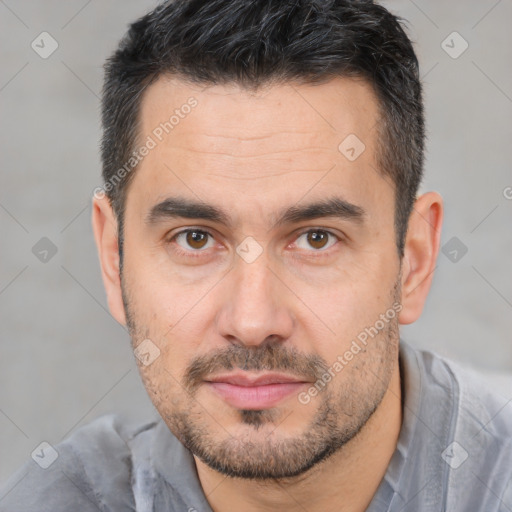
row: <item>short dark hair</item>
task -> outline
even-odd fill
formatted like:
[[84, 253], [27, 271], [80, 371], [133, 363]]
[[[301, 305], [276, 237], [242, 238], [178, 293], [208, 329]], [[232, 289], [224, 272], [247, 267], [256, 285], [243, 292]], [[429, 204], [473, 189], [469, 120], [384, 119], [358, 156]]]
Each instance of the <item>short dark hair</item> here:
[[122, 259], [123, 221], [127, 190], [135, 171], [122, 173], [123, 179], [119, 179], [119, 171], [131, 157], [138, 143], [139, 129], [139, 110], [144, 89], [162, 75], [171, 74], [187, 82], [207, 85], [235, 83], [250, 89], [256, 89], [261, 85], [291, 81], [310, 84], [323, 83], [338, 76], [363, 78], [372, 86], [379, 103], [378, 142], [377, 160], [380, 173], [392, 181], [395, 191], [395, 230], [398, 253], [402, 258], [409, 219], [423, 173], [424, 123], [422, 93], [417, 59], [410, 41], [401, 25], [402, 20], [371, 0], [175, 0], [165, 2], [132, 24], [112, 56], [106, 61], [102, 105], [103, 137], [101, 147], [104, 181], [111, 186], [104, 188], [117, 218], [121, 266]]

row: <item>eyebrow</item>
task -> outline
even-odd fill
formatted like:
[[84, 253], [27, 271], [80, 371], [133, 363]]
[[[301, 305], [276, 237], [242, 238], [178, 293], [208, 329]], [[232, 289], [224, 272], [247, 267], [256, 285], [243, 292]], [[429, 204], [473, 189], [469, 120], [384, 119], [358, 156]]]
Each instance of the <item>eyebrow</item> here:
[[[288, 224], [325, 217], [332, 217], [361, 224], [365, 219], [367, 214], [363, 207], [351, 203], [339, 197], [332, 197], [327, 199], [313, 202], [300, 206], [294, 205], [283, 210], [277, 215], [273, 228]], [[169, 197], [152, 207], [146, 216], [145, 221], [147, 225], [153, 225], [166, 220], [176, 218], [201, 219], [224, 225], [232, 228], [232, 223], [228, 214], [223, 210], [213, 205], [183, 197]]]

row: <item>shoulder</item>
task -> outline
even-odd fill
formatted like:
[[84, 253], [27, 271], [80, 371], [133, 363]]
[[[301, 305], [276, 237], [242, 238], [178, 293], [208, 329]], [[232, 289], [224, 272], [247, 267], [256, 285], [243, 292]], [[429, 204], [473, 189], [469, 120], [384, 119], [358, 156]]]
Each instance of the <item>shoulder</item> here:
[[449, 392], [453, 399], [455, 418], [460, 435], [468, 436], [478, 434], [484, 430], [498, 440], [509, 441], [512, 437], [512, 375], [487, 375], [450, 359], [428, 351], [416, 350], [425, 372], [424, 380], [428, 382], [430, 386], [435, 386], [441, 389], [443, 393]]
[[512, 509], [512, 375], [504, 375], [495, 378], [464, 366], [450, 359], [431, 352], [413, 349], [415, 353], [421, 375], [422, 387], [422, 400], [426, 401], [433, 417], [437, 416], [433, 411], [444, 410], [443, 414], [448, 418], [445, 442], [441, 456], [445, 463], [447, 495], [447, 505], [449, 510], [473, 510], [498, 511]]
[[71, 510], [91, 511], [106, 510], [136, 510], [130, 483], [131, 469], [131, 445], [141, 433], [153, 429], [157, 420], [135, 423], [116, 415], [105, 415], [78, 429], [67, 439], [53, 447], [47, 444], [40, 446], [31, 459], [10, 478], [0, 491], [0, 512], [49, 511], [55, 512]]

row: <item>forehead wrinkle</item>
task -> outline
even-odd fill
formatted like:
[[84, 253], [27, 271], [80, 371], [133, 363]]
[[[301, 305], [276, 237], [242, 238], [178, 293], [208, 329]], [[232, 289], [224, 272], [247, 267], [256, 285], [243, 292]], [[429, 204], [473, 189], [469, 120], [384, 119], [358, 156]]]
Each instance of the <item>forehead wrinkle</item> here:
[[260, 130], [256, 129], [243, 133], [205, 133], [200, 129], [190, 130], [188, 126], [187, 129], [177, 134], [178, 139], [169, 138], [166, 147], [175, 151], [187, 151], [205, 154], [223, 154], [231, 156], [245, 156], [252, 157], [262, 155], [282, 154], [295, 152], [303, 154], [316, 151], [336, 153], [340, 140], [339, 135], [312, 131], [302, 132], [286, 130], [280, 130], [262, 134]]
[[182, 150], [200, 154], [226, 156], [232, 158], [236, 158], [249, 159], [283, 154], [290, 153], [295, 153], [299, 152], [303, 155], [306, 153], [315, 152], [313, 153], [323, 152], [326, 150], [332, 151], [334, 155], [338, 151], [331, 148], [319, 147], [315, 147], [295, 149], [289, 149], [266, 151], [256, 154], [236, 154], [233, 147], [229, 152], [206, 150], [183, 146], [172, 146], [179, 151]]
[[288, 174], [299, 173], [308, 173], [317, 172], [319, 171], [306, 169], [302, 170], [289, 170], [281, 172], [276, 172], [269, 175], [253, 175], [251, 176], [229, 175], [214, 173], [207, 173], [204, 175], [209, 176], [220, 177], [226, 179], [240, 181], [253, 181], [261, 179], [269, 179], [283, 176]]

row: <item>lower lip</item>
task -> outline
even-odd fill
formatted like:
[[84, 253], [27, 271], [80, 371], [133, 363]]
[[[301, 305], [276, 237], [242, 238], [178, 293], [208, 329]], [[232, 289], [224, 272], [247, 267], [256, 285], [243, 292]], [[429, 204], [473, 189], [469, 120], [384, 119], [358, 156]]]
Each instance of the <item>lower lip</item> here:
[[225, 400], [229, 404], [237, 409], [252, 410], [266, 409], [277, 405], [280, 401], [294, 393], [298, 394], [301, 388], [306, 385], [304, 382], [298, 382], [280, 383], [256, 386], [242, 386], [221, 382], [208, 382], [209, 386]]

